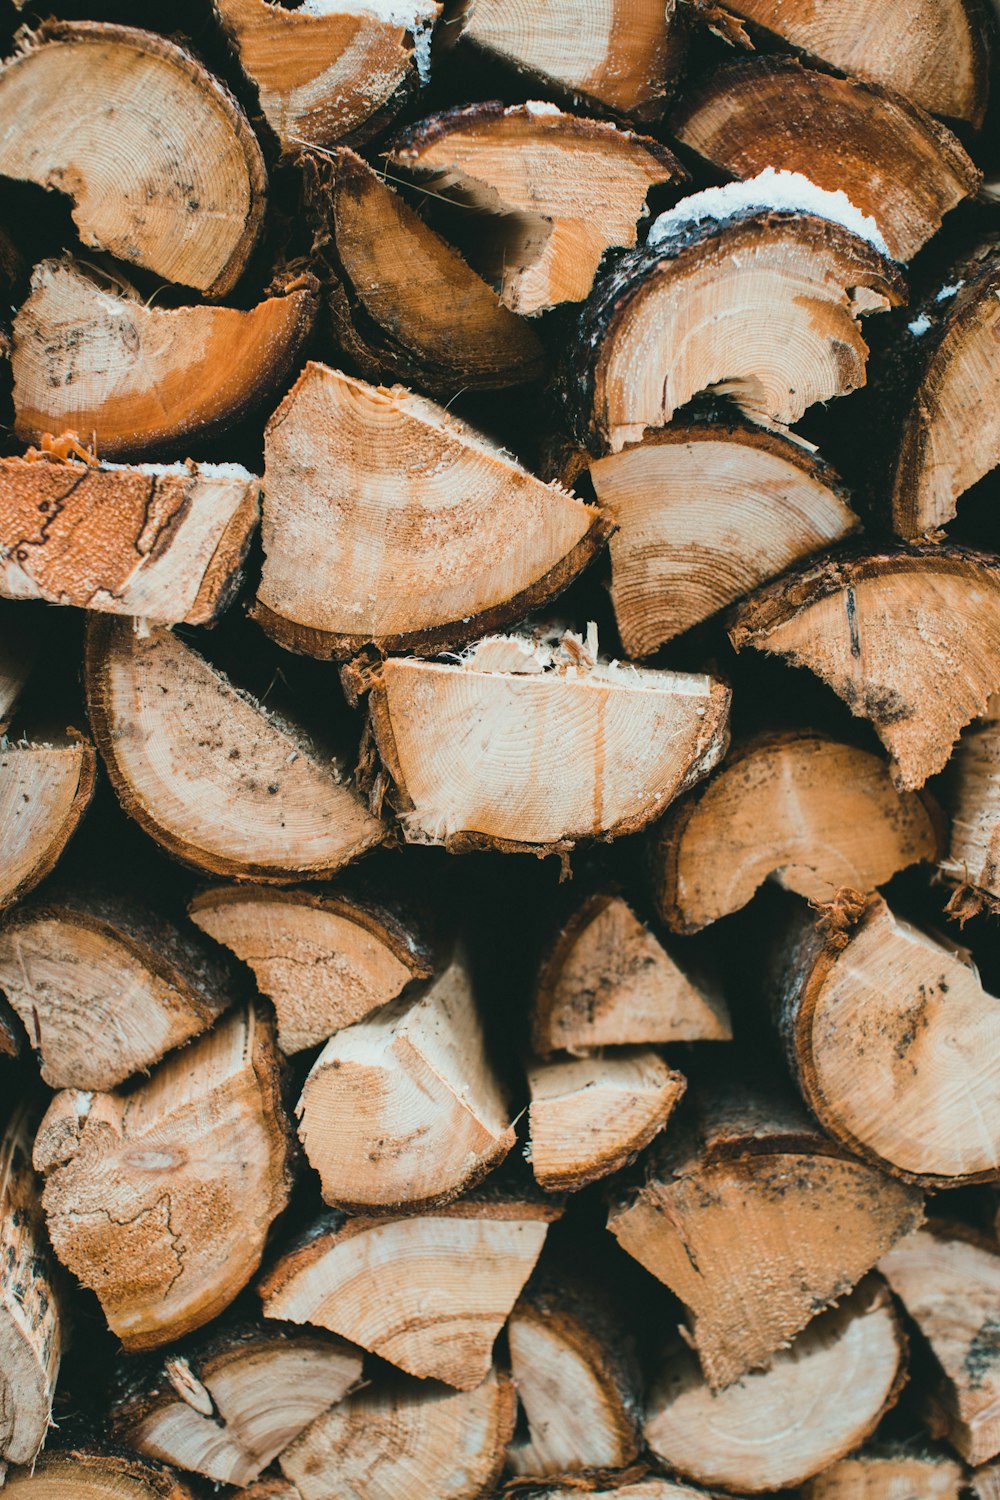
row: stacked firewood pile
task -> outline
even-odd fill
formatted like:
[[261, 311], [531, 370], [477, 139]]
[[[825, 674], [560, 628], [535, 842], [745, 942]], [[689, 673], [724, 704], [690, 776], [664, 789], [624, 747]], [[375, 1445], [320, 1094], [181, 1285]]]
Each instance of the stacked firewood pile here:
[[661, 1500], [795, 1491], [810, 1500], [937, 1500], [1000, 1497], [1000, 109], [989, 105], [992, 14], [969, 0], [187, 0], [166, 6], [58, 3], [56, 18], [7, 2], [0, 67], [0, 277], [3, 287], [0, 525], [0, 1478], [13, 1500], [470, 1500], [501, 1495]]

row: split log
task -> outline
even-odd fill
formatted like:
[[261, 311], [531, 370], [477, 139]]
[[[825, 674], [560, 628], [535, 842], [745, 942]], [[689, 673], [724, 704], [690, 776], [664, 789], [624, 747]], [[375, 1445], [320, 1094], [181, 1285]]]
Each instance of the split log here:
[[138, 1071], [146, 1071], [166, 1053], [208, 1028], [237, 996], [230, 967], [209, 944], [133, 896], [89, 885], [54, 891], [17, 907], [0, 928], [0, 985], [21, 1020], [37, 1054], [43, 1079], [52, 1089], [110, 1090]]
[[536, 478], [442, 407], [399, 387], [373, 387], [322, 364], [310, 362], [271, 419], [265, 433], [264, 566], [252, 615], [281, 646], [317, 656], [348, 658], [372, 641], [381, 650], [431, 651], [459, 646], [548, 602], [570, 582], [603, 545], [611, 528], [603, 512]]
[[930, 546], [820, 562], [768, 587], [737, 608], [729, 633], [737, 652], [748, 646], [810, 669], [844, 700], [854, 715], [868, 719], [892, 757], [894, 780], [903, 789], [918, 788], [945, 766], [962, 728], [985, 711], [990, 694], [1000, 689], [1000, 620], [996, 606], [1000, 590], [1000, 568], [996, 556], [959, 547]]
[[210, 888], [195, 895], [188, 908], [193, 922], [217, 942], [224, 944], [253, 970], [258, 989], [274, 1003], [280, 1048], [289, 1055], [324, 1042], [338, 1030], [360, 1020], [399, 995], [411, 982], [432, 977], [434, 953], [413, 924], [386, 906], [339, 893], [302, 889], [280, 890], [238, 885]]
[[613, 1470], [631, 1463], [640, 1449], [639, 1375], [633, 1350], [614, 1307], [598, 1294], [597, 1289], [561, 1274], [557, 1283], [532, 1285], [509, 1319], [508, 1332], [512, 1373], [527, 1425], [527, 1436], [515, 1438], [508, 1451], [508, 1466], [515, 1475], [569, 1474], [582, 1470]]
[[25, 614], [10, 603], [1, 603], [0, 608], [0, 734], [5, 732], [14, 714], [31, 674], [38, 652], [38, 641], [35, 632], [29, 629]]
[[94, 615], [87, 635], [85, 671], [90, 721], [113, 786], [127, 812], [177, 859], [215, 874], [287, 883], [304, 877], [325, 878], [382, 840], [385, 827], [367, 812], [353, 788], [345, 783], [336, 762], [302, 728], [259, 704], [169, 630], [145, 627], [144, 622]]
[[746, 422], [720, 421], [680, 423], [648, 436], [645, 441], [594, 461], [589, 470], [599, 501], [618, 526], [610, 541], [612, 574], [611, 595], [624, 650], [631, 659], [648, 656], [669, 640], [709, 618], [796, 563], [848, 536], [859, 524], [838, 477], [811, 448]]
[[500, 1473], [514, 1424], [516, 1399], [509, 1377], [493, 1371], [474, 1391], [458, 1392], [404, 1379], [372, 1386], [331, 1408], [280, 1456], [280, 1466], [303, 1500], [327, 1500], [334, 1494], [365, 1500], [459, 1500], [475, 1500], [490, 1493]]
[[367, 1019], [339, 1031], [324, 1047], [307, 1077], [297, 1109], [300, 1137], [309, 1161], [320, 1175], [325, 1202], [357, 1213], [413, 1211], [441, 1205], [474, 1186], [507, 1156], [515, 1141], [504, 1092], [490, 1062], [465, 960], [460, 955], [419, 999], [398, 998]]
[[887, 494], [892, 527], [900, 537], [911, 538], [934, 532], [955, 518], [960, 497], [1000, 463], [1000, 378], [995, 353], [1000, 335], [1000, 239], [989, 240], [952, 268], [946, 281], [912, 309], [880, 371], [881, 403], [876, 418], [883, 433], [887, 423], [902, 434], [884, 481], [880, 473], [872, 498], [883, 506]]
[[0, 174], [70, 193], [73, 215], [82, 243], [214, 297], [226, 296], [238, 281], [258, 236], [265, 204], [266, 176], [261, 150], [248, 122], [227, 90], [186, 50], [154, 32], [99, 22], [56, 22], [22, 40], [19, 51], [0, 66]]
[[516, 5], [507, 0], [475, 0], [466, 6], [461, 35], [485, 53], [585, 105], [601, 107], [642, 120], [660, 120], [685, 52], [682, 19], [673, 0], [619, 0], [582, 10], [575, 0], [532, 0]]
[[108, 1324], [129, 1351], [153, 1348], [181, 1338], [222, 1312], [256, 1272], [270, 1224], [287, 1203], [290, 1189], [288, 1131], [278, 1092], [278, 1068], [271, 1029], [252, 1008], [234, 1013], [203, 1037], [159, 1066], [150, 1078], [127, 1094], [66, 1092], [55, 1095], [39, 1129], [34, 1152], [36, 1168], [47, 1176], [42, 1201], [56, 1254], [84, 1285], [97, 1292]]
[[59, 1450], [42, 1454], [33, 1466], [12, 1472], [7, 1477], [3, 1500], [194, 1500], [193, 1492], [168, 1469], [130, 1455], [94, 1449]]
[[769, 1371], [751, 1373], [725, 1390], [713, 1392], [701, 1375], [694, 1353], [681, 1343], [668, 1355], [647, 1404], [645, 1436], [655, 1455], [679, 1475], [705, 1485], [717, 1485], [752, 1494], [799, 1485], [857, 1447], [873, 1431], [885, 1411], [894, 1404], [904, 1380], [905, 1339], [884, 1285], [875, 1278], [863, 1283], [846, 1301], [816, 1318], [789, 1348], [778, 1351]]
[[350, 1218], [335, 1214], [316, 1224], [301, 1243], [283, 1254], [258, 1283], [265, 1316], [326, 1328], [354, 1341], [411, 1375], [470, 1391], [488, 1376], [492, 1363], [493, 1345], [537, 1261], [551, 1220], [558, 1216], [558, 1206], [481, 1193], [428, 1214], [395, 1219]]
[[445, 111], [410, 128], [394, 142], [388, 159], [427, 189], [482, 217], [483, 228], [470, 247], [471, 260], [499, 289], [500, 301], [515, 313], [536, 314], [566, 302], [579, 302], [588, 296], [603, 255], [609, 248], [633, 246], [649, 190], [658, 184], [680, 183], [687, 175], [673, 154], [657, 141], [604, 123], [571, 115], [544, 101], [520, 105], [476, 104]]
[[866, 0], [839, 0], [835, 9], [809, 0], [708, 0], [694, 0], [711, 21], [716, 13], [749, 23], [751, 34], [761, 31], [765, 42], [778, 38], [800, 52], [857, 77], [875, 81], [907, 97], [927, 111], [980, 126], [985, 113], [989, 83], [988, 55], [981, 13], [975, 0], [899, 0], [874, 16]]
[[249, 311], [205, 306], [162, 308], [147, 304], [127, 283], [102, 283], [69, 259], [42, 261], [33, 272], [31, 293], [15, 316], [13, 353], [15, 429], [21, 441], [36, 442], [46, 433], [78, 432], [105, 457], [134, 458], [171, 449], [182, 458], [184, 445], [203, 433], [232, 425], [282, 385], [310, 331], [317, 307], [312, 286], [267, 298]]
[[695, 194], [655, 220], [644, 248], [626, 255], [600, 277], [582, 314], [567, 385], [579, 436], [597, 452], [619, 452], [626, 444], [641, 441], [646, 429], [667, 426], [679, 408], [708, 390], [732, 398], [746, 415], [766, 424], [795, 424], [810, 406], [865, 385], [868, 348], [860, 333], [860, 316], [883, 311], [904, 299], [900, 272], [868, 237], [875, 227], [796, 175], [764, 172], [757, 179]]
[[706, 1491], [663, 1477], [648, 1477], [634, 1482], [619, 1483], [609, 1480], [610, 1488], [604, 1487], [604, 1480], [599, 1480], [592, 1484], [581, 1479], [566, 1485], [560, 1483], [524, 1487], [519, 1484], [508, 1491], [513, 1500], [580, 1500], [581, 1490], [593, 1500], [711, 1500]]
[[964, 1478], [961, 1465], [942, 1454], [929, 1455], [903, 1452], [863, 1451], [857, 1455], [842, 1460], [804, 1486], [802, 1492], [803, 1500], [959, 1500], [964, 1491]]
[[129, 1361], [120, 1367], [109, 1416], [114, 1436], [140, 1453], [226, 1484], [250, 1484], [305, 1428], [346, 1395], [361, 1380], [362, 1353], [330, 1335], [256, 1325], [217, 1328], [162, 1361]]
[[11, 599], [40, 599], [49, 603], [144, 617], [158, 623], [209, 624], [226, 608], [239, 590], [245, 556], [257, 524], [260, 481], [238, 465], [149, 465], [134, 469], [91, 466], [74, 460], [32, 461], [15, 457], [0, 459], [0, 594]]
[[609, 1214], [608, 1227], [623, 1248], [685, 1303], [694, 1347], [710, 1387], [724, 1387], [763, 1366], [822, 1309], [852, 1290], [885, 1251], [922, 1222], [923, 1200], [919, 1190], [885, 1178], [878, 1170], [837, 1149], [792, 1101], [730, 1088], [704, 1093], [649, 1156], [643, 1185], [620, 1193]]
[[94, 790], [97, 758], [90, 742], [74, 737], [61, 743], [32, 743], [21, 741], [0, 749], [0, 844], [4, 852], [0, 878], [0, 910], [26, 895], [54, 868], [87, 809]]
[[293, 154], [304, 146], [328, 146], [348, 135], [365, 137], [384, 128], [420, 84], [429, 82], [431, 31], [441, 10], [440, 0], [399, 0], [382, 7], [357, 0], [309, 0], [297, 9], [260, 0], [213, 0], [215, 11], [235, 49], [244, 73], [257, 89], [262, 112], [286, 153]]
[[824, 1128], [845, 1147], [904, 1179], [933, 1188], [1000, 1179], [1000, 1107], [993, 1062], [1000, 1039], [1000, 1003], [985, 991], [969, 955], [897, 918], [881, 897], [845, 892], [835, 909], [815, 923], [808, 919], [785, 951], [775, 999], [785, 1048], [807, 1103]]
[[978, 904], [1000, 902], [1000, 695], [992, 695], [982, 718], [963, 732], [948, 763], [941, 784], [942, 801], [949, 816], [949, 842], [947, 855], [941, 862], [942, 872], [950, 879], [973, 888], [973, 901]]
[[683, 1075], [668, 1068], [654, 1048], [628, 1048], [605, 1056], [541, 1062], [529, 1066], [529, 1159], [537, 1183], [547, 1191], [574, 1191], [603, 1178], [632, 1161], [667, 1124], [687, 1085]]
[[[584, 837], [612, 838], [644, 828], [680, 793], [710, 771], [726, 750], [730, 690], [710, 676], [656, 671], [598, 661], [596, 647], [568, 634], [557, 647], [524, 636], [486, 637], [456, 665], [405, 658], [386, 659], [372, 679], [371, 722], [380, 758], [395, 784], [395, 803], [407, 841], [443, 845], [455, 852], [484, 847], [539, 854], [568, 849]], [[463, 754], [455, 755], [456, 734]]]
[[0, 1133], [0, 1486], [4, 1463], [32, 1465], [53, 1425], [52, 1408], [65, 1334], [62, 1290], [46, 1239], [36, 1180], [31, 1168], [31, 1144], [33, 1123], [26, 1109], [17, 1108]]
[[939, 229], [944, 215], [976, 190], [982, 175], [952, 132], [914, 105], [876, 85], [804, 68], [795, 58], [765, 58], [716, 70], [687, 96], [669, 124], [674, 137], [713, 166], [738, 178], [752, 177], [768, 167], [800, 173], [828, 192], [842, 191], [860, 211], [876, 220], [893, 259], [907, 263]]
[[1000, 1256], [990, 1241], [977, 1239], [970, 1230], [936, 1225], [915, 1232], [883, 1257], [879, 1268], [930, 1346], [941, 1374], [937, 1386], [926, 1393], [926, 1413], [934, 1436], [945, 1436], [969, 1465], [976, 1466], [1000, 1454], [1000, 1346], [997, 1309], [1000, 1304]]
[[992, 1463], [980, 1468], [968, 1475], [968, 1488], [967, 1493], [976, 1500], [1000, 1500], [1000, 1463]]
[[843, 886], [870, 893], [900, 871], [919, 861], [935, 860], [941, 850], [942, 819], [928, 793], [897, 790], [887, 764], [876, 754], [819, 734], [794, 731], [759, 738], [731, 753], [712, 779], [669, 811], [660, 831], [654, 865], [660, 914], [672, 931], [692, 933], [745, 906], [767, 878], [815, 903], [829, 902]]
[[335, 338], [366, 379], [378, 384], [387, 373], [408, 385], [414, 384], [445, 400], [459, 391], [499, 389], [543, 378], [545, 371], [545, 351], [531, 324], [500, 304], [494, 291], [468, 264], [379, 174], [351, 150], [340, 148], [321, 157], [303, 157], [307, 200], [315, 223], [314, 254], [325, 263], [329, 276], [329, 305]]
[[695, 985], [622, 897], [600, 893], [587, 899], [559, 930], [540, 970], [534, 998], [532, 1020], [532, 1045], [542, 1057], [562, 1049], [576, 1056], [598, 1047], [643, 1043], [664, 1043], [731, 1039], [731, 1026], [725, 1000], [706, 984]]

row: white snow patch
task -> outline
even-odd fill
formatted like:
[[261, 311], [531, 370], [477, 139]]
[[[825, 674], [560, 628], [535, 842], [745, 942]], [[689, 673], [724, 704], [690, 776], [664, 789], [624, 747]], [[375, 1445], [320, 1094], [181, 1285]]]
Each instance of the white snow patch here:
[[523, 107], [531, 116], [560, 116], [564, 112], [556, 105], [548, 101], [530, 100], [525, 102]]
[[920, 314], [917, 318], [910, 322], [907, 326], [910, 333], [915, 337], [919, 337], [926, 333], [932, 326], [932, 321], [927, 314]]
[[940, 303], [953, 297], [965, 284], [964, 280], [960, 280], [953, 284], [946, 284], [940, 289], [935, 298], [935, 303]]
[[411, 29], [414, 40], [414, 57], [420, 86], [425, 87], [429, 84], [431, 77], [432, 55], [433, 18], [415, 23]]
[[79, 1122], [85, 1121], [89, 1114], [94, 1096], [92, 1091], [73, 1091], [72, 1103], [75, 1115]]
[[415, 32], [418, 27], [433, 24], [439, 9], [437, 0], [304, 0], [297, 13], [318, 17], [340, 14], [366, 16]]
[[657, 218], [650, 229], [647, 242], [653, 249], [679, 230], [707, 219], [723, 220], [748, 210], [806, 213], [838, 224], [868, 242], [882, 254], [888, 256], [888, 247], [874, 218], [861, 212], [841, 189], [832, 193], [819, 187], [802, 174], [769, 167], [753, 178], [708, 189], [690, 196]]
[[148, 477], [181, 476], [196, 475], [200, 477], [230, 479], [249, 482], [258, 478], [240, 464], [228, 462], [199, 462], [147, 463], [127, 464], [101, 460], [99, 467], [104, 470], [135, 472]]

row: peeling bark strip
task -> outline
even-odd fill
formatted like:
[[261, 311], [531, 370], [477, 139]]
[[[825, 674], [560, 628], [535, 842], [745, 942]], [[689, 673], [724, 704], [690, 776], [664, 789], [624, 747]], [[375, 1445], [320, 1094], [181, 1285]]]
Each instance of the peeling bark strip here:
[[98, 22], [50, 23], [23, 41], [20, 50], [0, 67], [0, 173], [71, 193], [74, 219], [83, 243], [217, 298], [233, 290], [257, 239], [264, 208], [267, 175], [258, 142], [233, 97], [187, 51], [153, 32]]
[[163, 468], [112, 470], [74, 462], [29, 462], [20, 458], [0, 459], [0, 594], [11, 599], [42, 599], [49, 603], [143, 616], [157, 623], [209, 624], [230, 601], [240, 585], [244, 558], [258, 519], [259, 480], [240, 467], [190, 464], [176, 472]]
[[31, 1165], [31, 1145], [34, 1122], [26, 1108], [16, 1108], [0, 1133], [0, 1470], [4, 1463], [32, 1465], [52, 1424], [52, 1406], [64, 1343], [63, 1292], [46, 1238], [36, 1182]]
[[351, 133], [353, 140], [378, 132], [407, 103], [419, 84], [429, 82], [431, 31], [441, 11], [440, 0], [400, 0], [380, 15], [376, 7], [350, 0], [291, 8], [261, 0], [213, 0], [214, 9], [235, 49], [244, 72], [257, 88], [263, 115], [279, 139], [284, 153], [293, 154], [308, 145], [327, 147]]
[[985, 711], [990, 695], [1000, 689], [1000, 561], [993, 555], [967, 548], [928, 545], [817, 563], [760, 591], [735, 610], [729, 634], [736, 651], [748, 647], [785, 657], [791, 665], [808, 667], [837, 693], [856, 716], [869, 719], [893, 760], [894, 779], [901, 789], [918, 788], [944, 768], [962, 728]]
[[[441, 844], [456, 852], [479, 847], [543, 854], [589, 837], [614, 837], [643, 828], [680, 792], [710, 771], [725, 751], [730, 693], [722, 683], [707, 676], [654, 671], [597, 661], [595, 649], [571, 635], [554, 648], [526, 636], [486, 637], [457, 666], [402, 658], [385, 660], [371, 684], [371, 719], [379, 754], [393, 780], [404, 836], [411, 842]], [[456, 764], [456, 733], [465, 750]]]
[[42, 1455], [32, 1467], [13, 1471], [8, 1475], [4, 1495], [15, 1500], [195, 1500], [194, 1492], [169, 1469], [134, 1456], [107, 1452], [100, 1449], [74, 1449], [54, 1450]]
[[431, 1213], [389, 1219], [332, 1215], [309, 1230], [300, 1245], [291, 1247], [265, 1274], [258, 1286], [266, 1317], [323, 1327], [348, 1338], [412, 1375], [472, 1391], [489, 1375], [495, 1342], [541, 1252], [550, 1222], [560, 1214], [559, 1206], [500, 1196], [489, 1188]]
[[111, 1329], [129, 1350], [154, 1349], [199, 1328], [226, 1308], [256, 1271], [271, 1222], [287, 1203], [290, 1189], [288, 1128], [278, 1093], [278, 1067], [271, 1029], [252, 1008], [235, 1012], [206, 1036], [160, 1065], [149, 1079], [127, 1094], [66, 1091], [54, 1096], [34, 1142], [35, 1167], [46, 1176], [43, 1203], [51, 1240], [61, 1261], [98, 1296]]
[[820, 735], [793, 731], [757, 739], [733, 751], [711, 779], [672, 807], [661, 825], [653, 861], [660, 916], [673, 931], [692, 933], [744, 907], [767, 878], [814, 903], [830, 902], [843, 886], [870, 893], [901, 870], [919, 861], [934, 861], [941, 849], [944, 821], [929, 794], [898, 790], [893, 784], [888, 764], [870, 752]]
[[328, 1335], [255, 1324], [217, 1328], [182, 1346], [183, 1351], [155, 1360], [131, 1360], [119, 1366], [117, 1388], [112, 1392], [111, 1425], [116, 1437], [140, 1453], [226, 1484], [250, 1484], [317, 1418], [345, 1396], [361, 1380], [362, 1352]]
[[83, 739], [60, 744], [34, 744], [23, 742], [0, 749], [0, 847], [4, 851], [0, 866], [0, 910], [25, 896], [53, 869], [89, 805], [95, 785], [97, 758], [93, 746]]
[[808, 1105], [825, 1129], [846, 1147], [905, 1180], [936, 1188], [1000, 1179], [1000, 1098], [996, 1085], [996, 1059], [1000, 1038], [1000, 1002], [985, 991], [969, 956], [897, 918], [880, 896], [873, 896], [845, 913], [845, 921], [832, 928], [822, 917], [795, 930], [782, 955], [776, 998], [780, 1027], [788, 1056]]
[[585, 505], [556, 485], [546, 485], [442, 407], [401, 388], [375, 388], [324, 365], [310, 362], [270, 421], [265, 433], [264, 565], [253, 613], [264, 629], [285, 647], [318, 656], [346, 659], [371, 642], [383, 650], [438, 650], [457, 647], [550, 601], [588, 563], [607, 538], [611, 523], [598, 508]]
[[819, 1311], [852, 1290], [886, 1250], [922, 1222], [923, 1195], [840, 1150], [818, 1130], [800, 1106], [780, 1096], [718, 1088], [698, 1095], [647, 1159], [643, 1185], [623, 1192], [613, 1201], [607, 1225], [622, 1247], [686, 1303], [691, 1338], [710, 1387], [727, 1387], [754, 1369], [769, 1367], [775, 1356]]
[[382, 841], [386, 828], [367, 812], [355, 790], [343, 780], [340, 768], [299, 726], [268, 711], [167, 629], [143, 628], [141, 621], [92, 615], [87, 637], [85, 671], [90, 720], [112, 783], [126, 811], [171, 854], [212, 874], [286, 883], [305, 878], [325, 878]]
[[608, 124], [569, 115], [549, 103], [521, 105], [475, 104], [443, 112], [410, 128], [394, 142], [388, 159], [426, 188], [483, 215], [483, 229], [476, 242], [473, 264], [498, 287], [501, 301], [514, 312], [533, 314], [587, 297], [602, 257], [608, 248], [633, 246], [649, 190], [656, 184], [684, 181], [687, 174], [673, 155], [658, 142]]
[[146, 304], [132, 288], [118, 281], [108, 285], [69, 259], [42, 261], [33, 272], [31, 293], [15, 316], [12, 360], [17, 436], [32, 443], [48, 432], [76, 431], [103, 457], [136, 458], [147, 454], [184, 456], [183, 447], [192, 437], [234, 422], [271, 395], [291, 369], [314, 320], [317, 299], [310, 288], [267, 299], [249, 311], [201, 306], [164, 309]]

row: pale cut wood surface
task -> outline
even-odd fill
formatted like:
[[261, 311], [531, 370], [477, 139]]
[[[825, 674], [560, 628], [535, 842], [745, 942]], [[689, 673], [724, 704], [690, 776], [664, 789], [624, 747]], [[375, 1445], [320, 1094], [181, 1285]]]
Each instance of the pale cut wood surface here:
[[93, 793], [98, 761], [93, 747], [87, 740], [76, 739], [67, 743], [37, 744], [19, 741], [0, 750], [0, 845], [5, 853], [0, 870], [0, 910], [25, 895], [55, 866], [86, 811]]
[[468, 1198], [433, 1212], [394, 1219], [336, 1218], [271, 1265], [258, 1285], [265, 1316], [326, 1328], [360, 1344], [411, 1375], [473, 1390], [490, 1372], [494, 1344], [542, 1249], [550, 1221], [559, 1214], [558, 1206], [485, 1196]]
[[746, 905], [767, 878], [815, 903], [830, 902], [841, 887], [872, 891], [910, 864], [934, 859], [941, 848], [942, 821], [929, 795], [895, 788], [887, 763], [867, 750], [817, 734], [788, 732], [749, 742], [730, 754], [712, 778], [669, 812], [660, 831], [654, 864], [661, 916], [676, 932], [696, 931]]
[[225, 296], [237, 282], [256, 240], [264, 208], [267, 175], [258, 141], [232, 96], [189, 52], [153, 32], [94, 21], [46, 24], [0, 67], [0, 173], [70, 193], [81, 242], [212, 296]]
[[803, 1500], [959, 1500], [964, 1478], [962, 1467], [954, 1460], [939, 1454], [932, 1457], [915, 1454], [884, 1454], [877, 1452], [867, 1454], [863, 1453], [842, 1460], [804, 1486], [802, 1492]]
[[288, 883], [304, 877], [325, 878], [384, 839], [384, 825], [370, 815], [332, 757], [313, 742], [300, 727], [268, 711], [169, 630], [144, 626], [142, 621], [92, 616], [87, 638], [85, 674], [90, 719], [112, 783], [124, 807], [150, 835], [180, 859], [216, 874]]
[[634, 659], [648, 656], [669, 640], [708, 618], [792, 565], [848, 536], [859, 524], [834, 471], [806, 447], [763, 429], [739, 424], [687, 422], [648, 435], [643, 442], [592, 462], [589, 471], [599, 501], [619, 526], [611, 539], [612, 599], [625, 653]]
[[5, 1496], [18, 1500], [195, 1500], [193, 1490], [170, 1470], [132, 1456], [105, 1453], [97, 1448], [49, 1452], [42, 1455], [34, 1466], [13, 1471], [7, 1477]]
[[58, 1257], [79, 1280], [96, 1291], [109, 1325], [130, 1351], [161, 1346], [199, 1327], [224, 1310], [256, 1271], [271, 1223], [288, 1201], [290, 1182], [287, 1124], [278, 1095], [276, 1055], [270, 1028], [252, 1008], [235, 1012], [207, 1035], [163, 1063], [130, 1094], [66, 1091], [55, 1095], [39, 1129], [34, 1148], [35, 1166], [47, 1177], [42, 1198], [49, 1232]]
[[444, 1203], [473, 1186], [506, 1156], [516, 1140], [504, 1091], [492, 1068], [466, 962], [460, 954], [420, 997], [393, 1001], [369, 1018], [339, 1031], [326, 1045], [308, 1074], [297, 1109], [299, 1134], [310, 1163], [320, 1175], [325, 1202], [359, 1213], [409, 1211]]
[[1000, 899], [1000, 695], [990, 697], [985, 714], [964, 732], [954, 750], [941, 782], [943, 803], [949, 815], [949, 840], [947, 853], [941, 864], [942, 871], [951, 879], [970, 885], [992, 897]]
[[11, 599], [40, 599], [49, 603], [142, 616], [159, 623], [208, 624], [227, 606], [240, 586], [244, 559], [258, 520], [259, 479], [239, 467], [188, 464], [176, 473], [94, 467], [75, 461], [28, 461], [14, 456], [0, 460], [0, 594]]
[[248, 311], [227, 307], [194, 306], [166, 308], [146, 303], [129, 285], [96, 276], [68, 257], [40, 262], [33, 271], [30, 295], [15, 314], [12, 357], [16, 434], [22, 441], [34, 442], [47, 432], [75, 431], [104, 458], [185, 457], [184, 445], [196, 435], [235, 421], [277, 389], [291, 367], [313, 323], [317, 302], [311, 287], [264, 299]]
[[282, 646], [320, 656], [350, 657], [370, 641], [384, 650], [427, 650], [461, 645], [495, 627], [518, 620], [565, 587], [603, 544], [611, 525], [599, 510], [538, 479], [441, 406], [400, 387], [374, 387], [320, 363], [310, 362], [269, 422], [265, 435], [264, 564], [253, 615]]
[[647, 1400], [645, 1436], [654, 1454], [682, 1476], [704, 1485], [717, 1485], [753, 1494], [802, 1483], [856, 1447], [874, 1428], [885, 1410], [894, 1402], [901, 1382], [904, 1338], [884, 1284], [873, 1277], [837, 1307], [817, 1317], [789, 1348], [778, 1352], [769, 1371], [751, 1373], [727, 1389], [713, 1393], [699, 1371], [695, 1354], [680, 1344], [666, 1360]]

